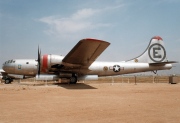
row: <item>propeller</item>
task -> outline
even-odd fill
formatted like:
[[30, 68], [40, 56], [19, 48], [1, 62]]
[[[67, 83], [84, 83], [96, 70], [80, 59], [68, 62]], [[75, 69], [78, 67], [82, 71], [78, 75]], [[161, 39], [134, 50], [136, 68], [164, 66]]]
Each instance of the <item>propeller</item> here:
[[38, 60], [37, 58], [38, 64], [38, 77], [40, 75], [41, 67], [41, 50], [39, 49], [39, 45], [38, 47]]

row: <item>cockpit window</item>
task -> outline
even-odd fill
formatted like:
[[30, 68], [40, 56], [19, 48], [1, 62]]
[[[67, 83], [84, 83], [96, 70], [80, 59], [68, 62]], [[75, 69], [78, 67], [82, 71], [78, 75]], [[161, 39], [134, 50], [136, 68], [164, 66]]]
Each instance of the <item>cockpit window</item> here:
[[15, 63], [15, 61], [13, 60], [9, 60], [7, 61], [3, 64], [11, 63]]
[[13, 60], [11, 60], [6, 61], [2, 64], [5, 65], [9, 63], [15, 63], [15, 60], [11, 59]]
[[29, 64], [29, 62], [26, 62], [26, 64]]

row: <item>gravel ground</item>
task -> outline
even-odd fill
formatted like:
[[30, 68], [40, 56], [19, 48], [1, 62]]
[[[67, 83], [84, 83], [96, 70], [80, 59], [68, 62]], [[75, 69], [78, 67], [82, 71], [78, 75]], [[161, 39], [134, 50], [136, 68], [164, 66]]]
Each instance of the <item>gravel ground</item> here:
[[180, 84], [156, 83], [137, 83], [136, 85], [133, 83], [115, 83], [113, 84], [100, 82], [102, 83], [79, 83], [75, 85], [61, 84], [55, 84], [49, 83], [48, 85], [41, 83], [41, 84], [29, 82], [25, 82], [19, 83], [16, 82], [8, 85], [0, 84], [0, 122], [3, 123], [14, 122], [21, 123], [36, 123], [43, 122], [47, 123], [52, 122], [69, 122], [67, 123], [76, 122], [80, 123], [93, 122], [104, 122], [137, 123], [180, 123]]

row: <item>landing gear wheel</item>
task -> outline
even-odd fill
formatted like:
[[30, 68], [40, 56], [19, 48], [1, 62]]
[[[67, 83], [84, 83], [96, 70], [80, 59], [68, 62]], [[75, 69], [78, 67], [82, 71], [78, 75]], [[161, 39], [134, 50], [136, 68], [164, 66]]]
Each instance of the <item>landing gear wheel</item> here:
[[74, 76], [70, 78], [70, 83], [72, 84], [76, 84], [77, 82], [77, 78], [78, 77]]
[[5, 84], [10, 84], [11, 82], [11, 80], [9, 79], [5, 79]]

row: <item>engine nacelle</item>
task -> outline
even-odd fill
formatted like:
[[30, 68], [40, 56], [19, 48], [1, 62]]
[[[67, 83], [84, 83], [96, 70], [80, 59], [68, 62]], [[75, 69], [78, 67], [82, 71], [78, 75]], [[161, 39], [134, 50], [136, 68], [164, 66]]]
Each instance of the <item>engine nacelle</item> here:
[[66, 78], [59, 78], [59, 76], [54, 74], [39, 74], [41, 75], [36, 75], [36, 79], [37, 81], [40, 80], [44, 80], [42, 81], [46, 80], [53, 81], [57, 81], [61, 83], [69, 83], [70, 81], [70, 79]]
[[40, 63], [41, 61], [41, 72], [46, 73], [54, 69], [56, 68], [51, 68], [51, 66], [58, 64], [58, 65], [62, 63], [62, 58], [63, 60], [64, 56], [57, 55], [53, 55], [49, 54], [51, 55], [42, 55], [41, 58]]
[[36, 75], [36, 80], [59, 80], [59, 76], [58, 75], [50, 74], [39, 74], [41, 75]]
[[98, 80], [98, 75], [86, 75], [78, 77], [78, 80]]

